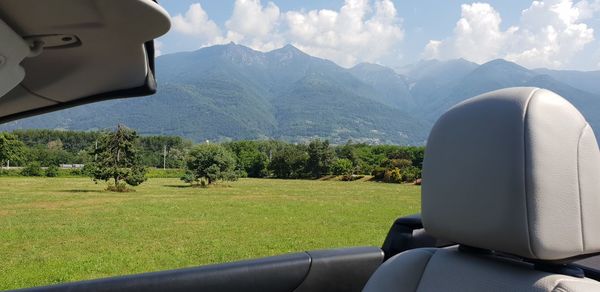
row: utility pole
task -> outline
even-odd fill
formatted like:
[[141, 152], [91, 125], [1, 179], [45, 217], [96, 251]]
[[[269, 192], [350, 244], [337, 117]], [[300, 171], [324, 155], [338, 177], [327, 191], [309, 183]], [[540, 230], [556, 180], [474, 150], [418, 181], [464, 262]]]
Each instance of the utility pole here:
[[166, 145], [164, 145], [163, 150], [163, 170], [167, 169], [166, 168], [166, 156], [167, 154]]
[[97, 154], [98, 144], [98, 140], [96, 140], [95, 143], [95, 151], [94, 160], [96, 163], [97, 159]]

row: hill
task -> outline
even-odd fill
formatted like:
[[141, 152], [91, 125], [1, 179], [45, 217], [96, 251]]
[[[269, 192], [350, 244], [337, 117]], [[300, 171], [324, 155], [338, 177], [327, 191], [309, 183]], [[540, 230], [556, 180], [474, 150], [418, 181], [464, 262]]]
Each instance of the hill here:
[[153, 96], [109, 101], [87, 105], [17, 121], [2, 125], [0, 129], [37, 128], [91, 130], [114, 127], [119, 122], [148, 135], [178, 135], [197, 141], [212, 140], [224, 141], [242, 139], [281, 139], [293, 142], [301, 142], [317, 137], [329, 139], [332, 143], [340, 144], [350, 140], [357, 142], [403, 144], [423, 144], [432, 124], [448, 108], [465, 99], [491, 90], [515, 86], [536, 86], [551, 89], [573, 102], [596, 128], [600, 128], [600, 89], [596, 83], [598, 72], [561, 71], [542, 69], [531, 70], [504, 60], [496, 60], [480, 65], [461, 59], [446, 61], [428, 60], [395, 70], [377, 64], [359, 64], [352, 68], [343, 68], [328, 60], [313, 57], [290, 45], [268, 52], [261, 52], [234, 43], [204, 48], [193, 52], [176, 53], [159, 57], [156, 62], [159, 91]]

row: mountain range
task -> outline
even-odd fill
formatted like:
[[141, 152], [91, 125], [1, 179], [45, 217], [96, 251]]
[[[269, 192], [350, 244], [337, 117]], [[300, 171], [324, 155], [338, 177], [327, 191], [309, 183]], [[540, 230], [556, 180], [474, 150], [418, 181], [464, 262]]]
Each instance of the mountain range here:
[[301, 142], [314, 138], [325, 138], [337, 144], [351, 140], [355, 142], [401, 144], [423, 144], [433, 123], [449, 107], [467, 98], [496, 89], [515, 86], [535, 86], [550, 89], [565, 97], [581, 110], [591, 124], [600, 130], [600, 71], [585, 72], [542, 69], [530, 70], [514, 63], [499, 59], [480, 65], [461, 59], [446, 61], [428, 60], [394, 70], [380, 65], [363, 63], [348, 69], [340, 67], [331, 61], [311, 56], [290, 45], [268, 52], [259, 52], [244, 46], [231, 43], [204, 48], [196, 51], [164, 55], [156, 59], [158, 93], [153, 96], [107, 101], [74, 108], [16, 121], [0, 126], [4, 130], [23, 128], [44, 128], [78, 130], [91, 130], [109, 128], [121, 122], [142, 134], [163, 135], [179, 135], [195, 141], [214, 140], [219, 141], [243, 139], [281, 139], [294, 142]]

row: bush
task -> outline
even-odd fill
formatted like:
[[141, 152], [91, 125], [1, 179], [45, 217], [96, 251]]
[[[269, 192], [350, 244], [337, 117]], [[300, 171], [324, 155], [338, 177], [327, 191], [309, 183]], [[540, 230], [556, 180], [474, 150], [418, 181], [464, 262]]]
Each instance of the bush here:
[[403, 182], [403, 178], [401, 170], [397, 168], [393, 168], [395, 169], [387, 170], [386, 169], [383, 180], [384, 182], [393, 183], [401, 183]]
[[0, 176], [15, 177], [17, 177], [21, 175], [19, 169], [6, 169], [0, 168]]
[[412, 166], [412, 162], [411, 160], [403, 159], [384, 159], [386, 160], [382, 161], [381, 166], [390, 169], [397, 168], [401, 169]]
[[26, 176], [42, 176], [43, 173], [39, 162], [30, 162], [26, 167], [21, 170], [21, 175]]
[[355, 172], [355, 173], [364, 174], [371, 174], [374, 172], [375, 168], [376, 167], [364, 161], [360, 160], [359, 160], [356, 167]]
[[353, 166], [352, 162], [348, 159], [343, 158], [341, 159], [337, 159], [331, 164], [330, 169], [331, 173], [335, 175], [343, 175], [347, 176], [352, 174], [353, 170]]
[[51, 165], [46, 169], [45, 174], [46, 177], [57, 177], [59, 173], [59, 169], [58, 166], [54, 165]]
[[115, 192], [134, 192], [136, 191], [132, 188], [128, 187], [128, 184], [125, 182], [118, 182], [120, 183], [110, 184], [108, 185], [106, 190], [108, 191]]
[[382, 167], [376, 167], [372, 172], [372, 174], [375, 180], [383, 180], [385, 176], [386, 172], [386, 168]]
[[83, 168], [73, 168], [68, 171], [68, 175], [75, 176], [87, 176], [87, 174], [85, 173]]
[[414, 182], [418, 179], [421, 178], [421, 169], [420, 169], [416, 167], [408, 167], [403, 170], [404, 180], [406, 182]]
[[196, 177], [192, 171], [186, 171], [180, 178], [180, 180], [184, 181], [186, 183], [191, 184], [198, 183], [200, 180], [200, 178]]
[[358, 180], [364, 178], [364, 175], [345, 175], [341, 177], [341, 181], [353, 181]]

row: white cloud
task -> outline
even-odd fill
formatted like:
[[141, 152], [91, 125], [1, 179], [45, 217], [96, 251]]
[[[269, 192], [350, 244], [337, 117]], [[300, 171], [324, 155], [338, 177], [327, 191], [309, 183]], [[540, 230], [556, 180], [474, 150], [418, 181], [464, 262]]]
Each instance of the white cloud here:
[[286, 13], [285, 17], [288, 25], [287, 37], [292, 43], [308, 53], [333, 60], [342, 65], [350, 66], [359, 62], [377, 62], [387, 58], [393, 58], [399, 55], [395, 50], [403, 38], [404, 33], [394, 4], [389, 0], [381, 0], [375, 1], [374, 6], [368, 0], [347, 0], [340, 11], [324, 10], [314, 10], [306, 12], [291, 11]]
[[225, 24], [225, 33], [211, 20], [199, 4], [192, 4], [186, 14], [173, 17], [174, 31], [195, 38], [199, 47], [233, 41], [265, 52], [291, 43], [310, 54], [332, 60], [343, 66], [350, 66], [362, 61], [375, 62], [398, 58], [397, 48], [404, 35], [401, 21], [392, 0], [346, 0], [339, 11], [330, 10], [292, 11], [282, 12], [272, 1], [263, 6], [260, 0], [236, 0], [232, 15]]
[[507, 40], [514, 34], [516, 28], [512, 27], [505, 31], [500, 29], [501, 18], [498, 12], [496, 12], [492, 6], [486, 3], [461, 4], [461, 19], [456, 23], [453, 36], [447, 40], [441, 41], [432, 40], [427, 44], [424, 54], [426, 58], [435, 58], [446, 59], [462, 57], [477, 62], [484, 62], [498, 56]]
[[498, 12], [490, 5], [486, 3], [476, 3], [462, 5], [461, 19], [457, 22], [453, 35], [449, 38], [441, 41], [432, 39], [425, 48], [424, 57], [444, 59], [462, 57], [477, 62], [483, 62], [496, 58], [504, 58], [529, 67], [539, 67], [562, 68], [568, 66], [576, 54], [582, 50], [584, 46], [594, 41], [594, 30], [582, 21], [590, 18], [600, 10], [600, 1], [589, 2], [584, 0], [574, 4], [572, 0], [546, 0], [542, 1], [533, 1], [530, 7], [522, 11], [519, 25], [502, 31], [500, 26], [501, 18]]
[[236, 0], [232, 16], [225, 24], [228, 30], [226, 36], [227, 40], [248, 45], [258, 50], [271, 50], [280, 47], [285, 44], [278, 31], [280, 22], [281, 14], [279, 9], [274, 3], [269, 2], [264, 8], [259, 0]]
[[194, 3], [189, 8], [185, 15], [178, 14], [172, 18], [173, 31], [177, 32], [193, 38], [198, 41], [199, 47], [223, 42], [221, 30], [215, 22], [211, 20], [202, 7], [200, 3]]
[[581, 1], [574, 5], [578, 8], [579, 12], [579, 18], [582, 19], [588, 19], [593, 17], [595, 13], [600, 12], [600, 0], [596, 0], [592, 2], [586, 1]]

